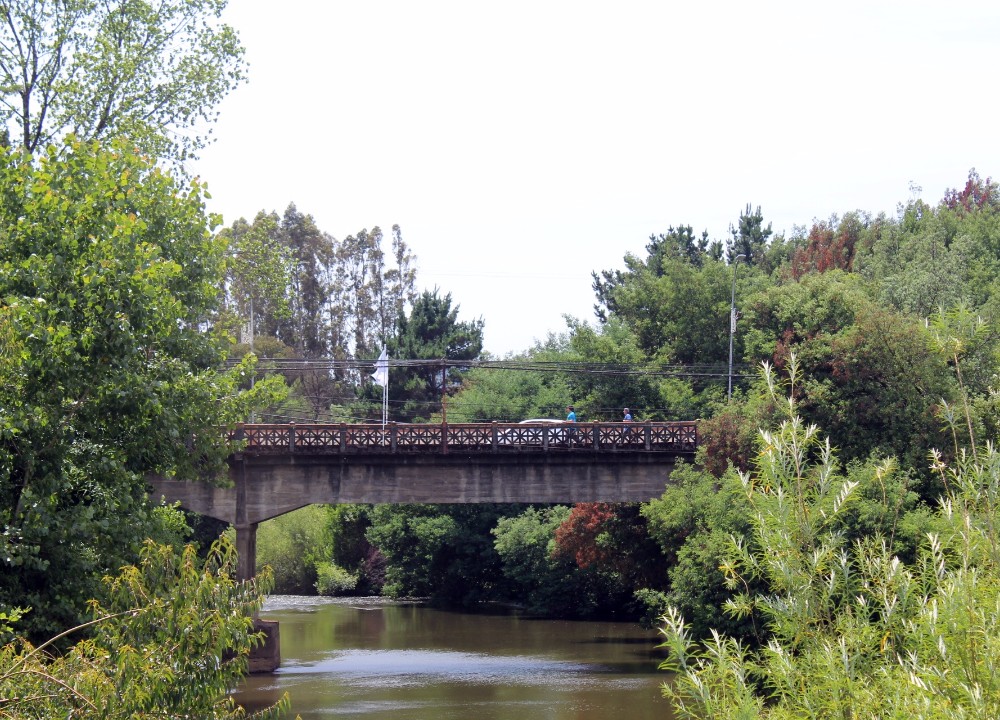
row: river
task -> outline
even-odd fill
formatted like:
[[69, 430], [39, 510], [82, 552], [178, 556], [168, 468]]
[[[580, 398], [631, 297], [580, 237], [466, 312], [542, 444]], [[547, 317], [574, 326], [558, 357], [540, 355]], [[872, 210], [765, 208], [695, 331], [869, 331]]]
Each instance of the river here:
[[250, 675], [235, 696], [248, 710], [275, 702], [286, 691], [291, 696], [291, 718], [298, 714], [305, 720], [335, 719], [452, 720], [607, 720], [670, 720], [670, 704], [661, 697], [660, 686], [669, 676], [656, 668], [663, 657], [656, 632], [631, 623], [540, 620], [504, 612], [473, 614], [441, 611], [416, 603], [395, 602], [381, 598], [329, 598], [274, 596], [268, 598], [260, 617], [280, 622], [282, 664], [274, 674]]

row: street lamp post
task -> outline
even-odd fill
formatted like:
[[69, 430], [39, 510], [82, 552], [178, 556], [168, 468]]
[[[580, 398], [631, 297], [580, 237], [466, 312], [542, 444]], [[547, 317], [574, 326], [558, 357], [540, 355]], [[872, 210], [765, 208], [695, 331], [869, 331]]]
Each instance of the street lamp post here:
[[733, 342], [736, 323], [735, 296], [735, 287], [736, 283], [737, 267], [739, 260], [746, 260], [746, 255], [740, 254], [734, 257], [732, 261], [733, 269], [733, 275], [731, 296], [729, 340], [728, 382], [727, 401], [731, 403], [733, 370]]

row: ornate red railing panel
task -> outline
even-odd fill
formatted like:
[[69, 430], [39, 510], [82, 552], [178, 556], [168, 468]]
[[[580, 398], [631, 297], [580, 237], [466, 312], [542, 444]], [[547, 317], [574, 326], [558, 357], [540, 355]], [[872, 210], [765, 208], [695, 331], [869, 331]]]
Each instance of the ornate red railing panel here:
[[593, 452], [640, 451], [682, 453], [693, 453], [697, 446], [697, 423], [692, 421], [679, 422], [540, 424], [499, 423], [456, 424], [448, 425], [390, 423], [384, 426], [380, 424], [242, 424], [228, 433], [228, 440], [243, 443], [242, 452], [254, 454], [304, 453], [313, 454], [493, 452], [502, 453], [536, 451], [562, 452], [587, 450]]

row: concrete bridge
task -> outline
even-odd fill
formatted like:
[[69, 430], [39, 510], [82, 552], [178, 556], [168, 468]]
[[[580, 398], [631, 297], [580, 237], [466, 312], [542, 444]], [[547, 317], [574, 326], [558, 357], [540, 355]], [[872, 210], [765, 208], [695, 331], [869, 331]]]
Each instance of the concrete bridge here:
[[256, 562], [256, 530], [258, 523], [310, 504], [371, 503], [553, 503], [647, 501], [661, 495], [677, 457], [692, 457], [697, 447], [697, 427], [695, 422], [575, 423], [409, 424], [240, 425], [228, 437], [238, 449], [229, 459], [229, 487], [158, 477], [149, 478], [152, 496], [179, 503], [186, 509], [231, 523], [236, 529], [241, 579], [252, 578]]
[[[552, 503], [646, 501], [662, 495], [668, 476], [678, 458], [693, 456], [697, 446], [697, 427], [695, 422], [595, 423], [530, 422], [446, 425], [408, 424], [240, 425], [228, 437], [237, 449], [229, 458], [229, 487], [158, 477], [148, 478], [152, 496], [180, 503], [183, 508], [231, 523], [236, 529], [239, 579], [252, 579], [256, 564], [256, 528], [260, 522], [313, 503]], [[277, 623], [255, 618], [255, 627], [264, 633], [265, 642], [251, 653], [249, 672], [272, 672], [280, 663], [280, 635]]]

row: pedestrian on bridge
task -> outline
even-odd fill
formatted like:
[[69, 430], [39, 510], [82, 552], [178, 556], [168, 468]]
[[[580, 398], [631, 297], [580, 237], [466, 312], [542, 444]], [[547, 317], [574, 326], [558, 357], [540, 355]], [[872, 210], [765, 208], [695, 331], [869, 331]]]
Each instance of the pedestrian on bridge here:
[[[576, 430], [573, 426], [567, 429], [567, 445], [575, 445], [577, 441], [576, 434]], [[577, 420], [573, 405], [569, 405], [567, 408], [567, 414], [566, 421], [570, 423], [575, 424]]]

